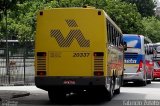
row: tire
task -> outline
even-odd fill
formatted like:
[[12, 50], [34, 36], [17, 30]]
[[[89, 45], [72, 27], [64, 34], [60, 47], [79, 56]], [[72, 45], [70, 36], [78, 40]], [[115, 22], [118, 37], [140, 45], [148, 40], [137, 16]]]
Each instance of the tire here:
[[147, 85], [147, 81], [145, 80], [146, 81], [142, 81], [141, 84], [142, 86], [146, 86]]
[[154, 81], [155, 81], [156, 78], [151, 79]]
[[96, 87], [92, 89], [88, 90], [88, 95], [86, 95], [90, 98], [92, 98], [92, 100], [106, 100], [107, 97], [108, 99], [107, 95], [108, 97], [108, 93], [107, 90], [105, 86], [100, 86], [102, 87]]
[[113, 92], [116, 94], [120, 94], [120, 87]]
[[62, 90], [49, 90], [48, 93], [49, 100], [53, 103], [62, 103], [63, 100], [64, 102], [66, 95], [66, 93]]
[[115, 94], [120, 94], [120, 87], [123, 86], [123, 76], [120, 77], [119, 88], [114, 91]]
[[122, 74], [121, 79], [120, 85], [121, 84], [120, 86], [123, 86], [125, 83], [123, 79], [123, 75]]
[[147, 73], [144, 78], [144, 82], [143, 80], [141, 83], [142, 86], [146, 86], [147, 84]]
[[149, 80], [148, 79], [147, 84], [151, 84], [151, 80]]
[[48, 91], [48, 96], [50, 101], [53, 102], [54, 102], [54, 98], [53, 93], [52, 91]]
[[110, 90], [108, 91], [107, 100], [110, 101], [111, 101], [112, 98], [114, 93], [114, 82], [113, 78], [111, 78], [110, 85]]

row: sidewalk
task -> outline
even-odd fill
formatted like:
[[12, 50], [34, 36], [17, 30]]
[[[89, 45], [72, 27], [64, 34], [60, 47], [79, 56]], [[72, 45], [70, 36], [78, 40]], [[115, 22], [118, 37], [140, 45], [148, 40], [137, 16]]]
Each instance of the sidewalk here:
[[25, 96], [29, 96], [30, 94], [30, 92], [28, 91], [23, 89], [19, 89], [19, 87], [11, 86], [0, 86], [0, 101], [4, 101], [9, 100], [13, 98], [24, 97]]

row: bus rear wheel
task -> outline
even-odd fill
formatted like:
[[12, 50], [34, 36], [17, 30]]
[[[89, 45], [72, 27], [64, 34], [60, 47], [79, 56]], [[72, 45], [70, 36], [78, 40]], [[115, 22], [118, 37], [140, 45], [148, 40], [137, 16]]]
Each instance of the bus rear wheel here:
[[112, 98], [114, 93], [114, 81], [112, 77], [111, 76], [110, 84], [110, 88], [108, 92], [107, 99], [109, 102]]
[[119, 85], [118, 89], [117, 89], [113, 92], [116, 94], [120, 94], [120, 88], [123, 84], [123, 77], [122, 75], [119, 79]]
[[151, 80], [147, 80], [147, 84], [151, 84]]
[[59, 103], [65, 100], [66, 94], [64, 91], [65, 90], [49, 90], [48, 93], [49, 100], [53, 103]]
[[147, 85], [147, 81], [145, 80], [146, 81], [142, 81], [141, 84], [142, 86], [146, 86]]

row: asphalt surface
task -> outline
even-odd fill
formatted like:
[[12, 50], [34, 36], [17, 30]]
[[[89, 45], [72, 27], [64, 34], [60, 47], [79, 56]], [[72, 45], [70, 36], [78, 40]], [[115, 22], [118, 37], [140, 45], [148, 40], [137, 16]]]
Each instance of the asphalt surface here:
[[[118, 95], [114, 95], [113, 99], [111, 101], [107, 101], [100, 97], [94, 96], [95, 97], [89, 96], [88, 96], [84, 93], [80, 95], [74, 95], [67, 97], [66, 101], [65, 102], [57, 103], [59, 104], [51, 103], [49, 100], [47, 91], [46, 91], [39, 89], [35, 86], [14, 86], [4, 87], [0, 87], [0, 92], [5, 95], [7, 94], [9, 98], [8, 100], [10, 100], [8, 102], [4, 101], [2, 103], [3, 105], [1, 106], [11, 106], [9, 105], [5, 105], [5, 103], [8, 104], [14, 104], [14, 106], [57, 106], [82, 106], [86, 105], [93, 106], [160, 106], [160, 81], [153, 81], [152, 84], [148, 84], [147, 86], [141, 86], [133, 84], [128, 84], [122, 87], [121, 89], [121, 93]], [[17, 94], [21, 92], [26, 92], [30, 93], [30, 95], [17, 98], [13, 98], [15, 93], [14, 91], [18, 91]], [[1, 99], [6, 100], [7, 100], [5, 96]]]

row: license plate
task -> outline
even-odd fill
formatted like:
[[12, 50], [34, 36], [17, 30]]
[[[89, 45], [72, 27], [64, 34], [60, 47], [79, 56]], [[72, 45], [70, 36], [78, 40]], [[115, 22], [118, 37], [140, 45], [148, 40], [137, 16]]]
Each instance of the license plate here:
[[73, 80], [65, 80], [64, 83], [66, 85], [75, 85], [75, 81]]

